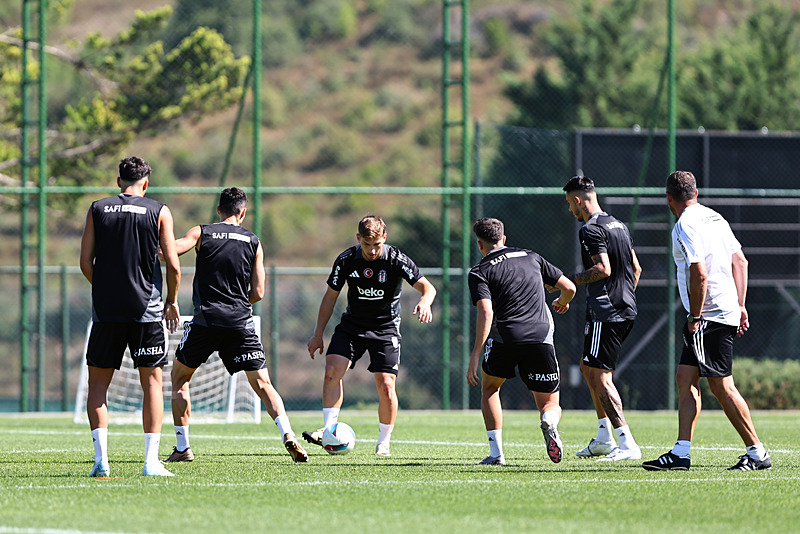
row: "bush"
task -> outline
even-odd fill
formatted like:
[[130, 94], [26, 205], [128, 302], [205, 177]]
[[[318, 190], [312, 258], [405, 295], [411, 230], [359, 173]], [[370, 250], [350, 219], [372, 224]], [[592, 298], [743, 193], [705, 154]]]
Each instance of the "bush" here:
[[[734, 358], [733, 375], [736, 386], [748, 404], [751, 409], [800, 409], [800, 363], [796, 360], [778, 360], [768, 359]], [[706, 380], [701, 380], [701, 390], [703, 397], [703, 404], [705, 409], [722, 409], [709, 389]]]

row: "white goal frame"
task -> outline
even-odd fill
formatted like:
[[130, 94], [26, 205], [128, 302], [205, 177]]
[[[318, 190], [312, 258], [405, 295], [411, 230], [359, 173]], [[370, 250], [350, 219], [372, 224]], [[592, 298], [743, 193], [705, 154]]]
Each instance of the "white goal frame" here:
[[[243, 373], [228, 374], [217, 352], [214, 352], [204, 364], [200, 366], [194, 374], [190, 383], [192, 406], [191, 423], [204, 423], [261, 422], [261, 400], [251, 387]], [[143, 397], [138, 372], [134, 367], [127, 348], [120, 369], [115, 372], [107, 393], [107, 404], [109, 412], [109, 423], [132, 423], [141, 422], [142, 402]], [[180, 316], [181, 327], [173, 334], [167, 333], [167, 344], [168, 362], [163, 369], [163, 391], [165, 406], [165, 421], [171, 421], [171, 397], [172, 389], [170, 377], [175, 348], [183, 335], [183, 324], [191, 320], [193, 316]], [[82, 364], [77, 389], [73, 422], [87, 424], [88, 367], [85, 360], [92, 320], [87, 326]], [[253, 316], [257, 335], [261, 338], [261, 317]]]

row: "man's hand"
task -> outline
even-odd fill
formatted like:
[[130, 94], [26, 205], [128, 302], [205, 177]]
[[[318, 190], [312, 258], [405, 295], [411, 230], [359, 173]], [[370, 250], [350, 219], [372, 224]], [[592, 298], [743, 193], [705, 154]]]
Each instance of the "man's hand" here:
[[433, 317], [431, 308], [430, 304], [426, 304], [421, 301], [415, 306], [412, 315], [417, 315], [420, 323], [430, 323]]
[[164, 315], [166, 323], [169, 333], [175, 333], [180, 325], [180, 315], [179, 308], [177, 302], [174, 303], [166, 302], [164, 304]]
[[469, 364], [466, 378], [468, 383], [473, 386], [478, 385], [479, 381], [479, 369], [480, 357], [472, 357]]
[[553, 308], [555, 312], [559, 314], [563, 314], [567, 312], [569, 309], [569, 302], [565, 305], [561, 304], [560, 300], [560, 296], [559, 298], [554, 300], [552, 303]]
[[311, 358], [314, 359], [316, 351], [318, 351], [322, 354], [324, 347], [324, 342], [321, 336], [312, 336], [309, 340], [307, 344], [307, 348]]
[[741, 337], [749, 328], [749, 315], [745, 307], [741, 305], [740, 309], [741, 313], [740, 324], [737, 330], [737, 337]]

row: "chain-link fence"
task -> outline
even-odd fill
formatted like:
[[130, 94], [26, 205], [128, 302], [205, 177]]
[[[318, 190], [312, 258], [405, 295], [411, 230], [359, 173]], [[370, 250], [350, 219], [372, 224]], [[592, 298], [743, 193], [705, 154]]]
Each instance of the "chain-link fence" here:
[[[561, 187], [579, 171], [596, 180], [602, 206], [629, 225], [644, 272], [638, 293], [640, 316], [624, 347], [616, 377], [626, 408], [668, 408], [675, 355], [668, 353], [670, 299], [678, 296], [666, 287], [670, 221], [662, 193], [667, 170], [666, 137], [643, 130], [588, 130], [578, 126], [645, 124], [658, 108], [660, 49], [636, 54], [651, 61], [644, 67], [619, 50], [639, 51], [640, 43], [657, 43], [648, 24], [632, 25], [635, 40], [597, 44], [612, 55], [567, 61], [562, 55], [594, 42], [591, 26], [576, 32], [570, 24], [592, 25], [592, 17], [565, 9], [562, 2], [472, 2], [468, 36], [462, 34], [458, 11], [449, 14], [440, 0], [310, 0], [269, 0], [258, 17], [252, 17], [253, 1], [176, 0], [142, 15], [124, 1], [109, 20], [86, 1], [75, 18], [100, 33], [94, 38], [52, 15], [45, 85], [50, 158], [46, 186], [43, 323], [45, 353], [38, 355], [36, 287], [26, 294], [31, 358], [25, 362], [30, 401], [40, 396], [46, 409], [72, 409], [90, 312], [90, 288], [76, 266], [85, 213], [91, 201], [113, 193], [117, 160], [132, 153], [144, 157], [154, 168], [149, 195], [171, 206], [178, 236], [196, 224], [212, 222], [219, 190], [232, 185], [247, 188], [251, 203], [245, 226], [256, 231], [264, 244], [269, 277], [267, 297], [257, 306], [273, 376], [290, 409], [320, 407], [323, 361], [311, 361], [304, 346], [312, 331], [328, 270], [337, 254], [353, 243], [358, 219], [375, 212], [388, 221], [390, 242], [408, 253], [439, 290], [433, 325], [419, 325], [410, 314], [417, 292], [406, 286], [403, 298], [403, 351], [398, 393], [403, 408], [479, 407], [479, 390], [465, 385], [465, 359], [472, 344], [474, 310], [464, 298], [462, 265], [478, 261], [477, 249], [462, 250], [464, 222], [486, 214], [506, 221], [509, 244], [531, 248], [569, 273], [579, 268], [578, 225], [567, 210]], [[797, 335], [800, 208], [793, 178], [798, 156], [797, 136], [764, 133], [724, 135], [693, 131], [678, 135], [678, 167], [694, 171], [700, 181], [702, 199], [730, 221], [751, 263], [749, 303], [754, 328], [735, 345], [737, 354], [759, 358], [786, 359]], [[37, 189], [21, 180], [19, 147], [20, 80], [12, 76], [18, 62], [19, 36], [12, 30], [0, 35], [0, 120], [8, 127], [0, 139], [0, 199], [4, 206], [0, 283], [4, 304], [0, 312], [0, 409], [19, 409], [21, 389], [21, 244], [37, 242]], [[453, 73], [442, 73], [443, 49], [453, 49], [464, 37], [470, 37], [472, 115], [498, 121], [474, 127], [469, 214], [461, 211], [461, 133], [442, 117], [443, 85], [455, 84], [464, 67], [453, 53]], [[571, 312], [555, 318], [565, 408], [591, 408], [588, 391], [575, 370], [583, 339], [583, 305], [580, 293]], [[345, 379], [346, 405], [378, 402], [373, 381], [363, 362]], [[538, 69], [559, 62], [568, 67], [606, 65], [612, 78], [587, 83], [565, 67], [565, 85]], [[503, 387], [503, 401], [508, 408], [532, 408], [531, 396], [516, 379]], [[185, 271], [179, 301], [182, 313], [191, 313], [192, 253], [181, 258]], [[617, 16], [596, 16], [597, 23], [652, 19], [648, 6]], [[705, 121], [709, 128], [753, 127], [721, 117]], [[0, 7], [0, 16], [11, 29], [19, 24], [19, 13]], [[253, 55], [254, 19], [261, 22], [262, 47]], [[35, 282], [37, 257], [30, 249], [26, 281]], [[456, 91], [448, 100], [447, 117], [465, 103]], [[634, 75], [633, 89], [612, 75], [615, 68]], [[453, 175], [446, 189], [442, 187], [442, 152]], [[453, 22], [451, 41], [443, 44], [443, 18]], [[584, 35], [574, 47], [552, 36]], [[797, 129], [788, 112], [780, 129]], [[327, 333], [331, 332], [344, 303], [342, 296]], [[697, 118], [681, 116], [679, 124], [701, 124]], [[251, 99], [257, 84], [260, 91], [257, 107]], [[769, 87], [795, 87], [790, 83], [769, 83]], [[624, 84], [628, 92], [606, 94]], [[440, 308], [449, 293], [448, 315]], [[501, 125], [509, 122], [548, 130]], [[790, 73], [778, 64], [769, 71]]]

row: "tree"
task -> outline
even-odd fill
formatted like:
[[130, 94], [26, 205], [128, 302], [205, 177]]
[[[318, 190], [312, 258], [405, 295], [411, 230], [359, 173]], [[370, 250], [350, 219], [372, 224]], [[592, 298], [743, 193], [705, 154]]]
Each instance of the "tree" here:
[[614, 0], [609, 4], [601, 4], [587, 0], [583, 0], [573, 18], [561, 18], [554, 20], [544, 38], [556, 61], [542, 61], [531, 82], [512, 82], [504, 92], [517, 107], [510, 120], [514, 125], [541, 128], [555, 128], [629, 126], [641, 122], [650, 109], [660, 66], [660, 61], [653, 62], [647, 53], [651, 39], [643, 38], [649, 28], [638, 30], [634, 28], [635, 17], [639, 11], [641, 0]]
[[733, 32], [721, 36], [718, 42], [707, 42], [698, 49], [685, 52], [679, 63], [677, 86], [679, 127], [734, 130], [757, 130], [764, 126], [774, 130], [796, 130], [800, 124], [800, 87], [796, 82], [800, 77], [800, 34], [798, 30], [800, 19], [798, 11], [779, 4], [770, 3], [758, 6], [755, 12]]
[[[236, 58], [230, 47], [216, 31], [198, 27], [169, 51], [154, 37], [165, 25], [172, 13], [171, 8], [165, 7], [146, 13], [139, 11], [131, 27], [108, 40], [97, 34], [90, 35], [75, 56], [54, 47], [47, 47], [45, 51], [50, 56], [68, 64], [79, 74], [85, 90], [80, 101], [49, 113], [53, 118], [48, 125], [48, 171], [60, 185], [88, 185], [107, 182], [106, 166], [100, 163], [105, 155], [116, 157], [121, 149], [135, 137], [150, 136], [175, 128], [183, 121], [196, 119], [228, 107], [240, 98], [244, 90], [243, 83], [250, 61], [248, 57]], [[13, 134], [0, 139], [0, 173], [19, 169], [18, 125], [20, 114], [20, 32], [17, 28], [13, 33], [6, 32], [0, 42], [0, 124]], [[65, 90], [70, 81], [65, 77], [52, 89]], [[38, 64], [33, 64], [29, 75], [38, 77]], [[13, 183], [14, 179], [8, 175], [4, 182]]]

